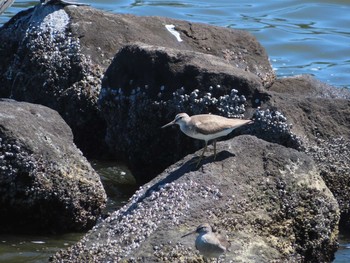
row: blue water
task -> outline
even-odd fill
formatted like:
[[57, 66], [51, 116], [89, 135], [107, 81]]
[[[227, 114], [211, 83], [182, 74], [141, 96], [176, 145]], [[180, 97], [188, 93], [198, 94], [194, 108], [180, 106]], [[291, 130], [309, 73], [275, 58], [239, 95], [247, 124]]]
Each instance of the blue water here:
[[[321, 0], [317, 1], [293, 0], [285, 0], [281, 1], [273, 0], [257, 1], [247, 0], [241, 1], [213, 0], [161, 1], [134, 1], [122, 0], [118, 1], [108, 0], [80, 0], [80, 2], [91, 4], [93, 7], [116, 13], [129, 13], [139, 15], [147, 15], [164, 16], [227, 27], [246, 30], [252, 33], [262, 44], [266, 48], [273, 66], [279, 77], [301, 74], [311, 74], [320, 80], [337, 87], [350, 87], [350, 0]], [[0, 24], [5, 22], [14, 14], [23, 9], [38, 2], [19, 0], [0, 17]]]
[[[295, 0], [285, 0], [281, 1], [275, 0], [256, 1], [248, 0], [239, 1], [219, 0], [156, 1], [100, 0], [80, 0], [79, 2], [87, 3], [96, 8], [115, 13], [129, 13], [137, 15], [165, 16], [180, 19], [239, 29], [247, 30], [255, 36], [266, 49], [275, 70], [279, 77], [303, 74], [311, 74], [318, 79], [336, 87], [350, 87], [350, 0], [321, 0], [317, 1]], [[52, 247], [46, 246], [47, 253], [40, 250], [43, 244], [28, 242], [33, 251], [22, 250], [22, 261], [16, 255], [20, 250], [9, 251], [0, 244], [0, 254], [7, 250], [7, 259], [1, 258], [1, 262], [46, 262], [49, 255], [60, 247], [64, 248], [71, 240], [63, 238]], [[0, 25], [9, 20], [14, 14], [35, 4], [40, 1], [33, 1], [19, 0], [3, 14], [0, 17]], [[341, 234], [340, 239], [341, 246], [336, 255], [335, 263], [341, 263], [350, 262], [350, 239]], [[19, 247], [24, 241], [21, 237], [12, 242]], [[31, 253], [35, 253], [35, 260], [30, 258]], [[10, 241], [0, 240], [3, 244]]]

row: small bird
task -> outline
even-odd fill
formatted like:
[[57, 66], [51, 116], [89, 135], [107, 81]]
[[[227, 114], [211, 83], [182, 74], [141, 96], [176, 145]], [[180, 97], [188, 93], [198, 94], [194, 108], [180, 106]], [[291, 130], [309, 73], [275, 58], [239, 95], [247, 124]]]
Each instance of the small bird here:
[[195, 246], [198, 251], [206, 258], [219, 258], [222, 254], [226, 252], [231, 245], [227, 239], [221, 235], [216, 233], [212, 232], [212, 227], [207, 223], [203, 223], [196, 228], [196, 230], [182, 236], [182, 238], [192, 234], [197, 233], [199, 234], [196, 239], [195, 242]]
[[244, 125], [254, 122], [251, 120], [237, 119], [233, 119], [211, 114], [205, 114], [189, 116], [188, 114], [184, 113], [180, 113], [176, 115], [174, 120], [160, 128], [164, 128], [176, 124], [180, 126], [181, 131], [190, 137], [197, 139], [204, 140], [205, 142], [205, 146], [203, 151], [197, 163], [197, 167], [202, 159], [207, 148], [208, 140], [214, 140], [214, 161], [216, 157], [216, 139], [220, 137], [228, 135], [233, 130]]

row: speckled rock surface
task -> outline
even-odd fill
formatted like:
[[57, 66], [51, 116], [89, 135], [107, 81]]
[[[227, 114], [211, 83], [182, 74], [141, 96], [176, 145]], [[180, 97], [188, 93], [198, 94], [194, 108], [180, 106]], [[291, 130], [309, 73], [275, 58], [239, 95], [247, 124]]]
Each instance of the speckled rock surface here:
[[57, 112], [43, 106], [9, 100], [0, 100], [0, 107], [0, 232], [47, 232], [76, 231], [91, 228], [99, 217], [106, 201], [106, 196], [98, 175], [83, 156], [80, 150], [74, 145], [72, 133], [70, 129]]
[[243, 135], [225, 142], [218, 142], [218, 158], [214, 162], [212, 157], [207, 158], [198, 169], [194, 169], [192, 154], [167, 169], [156, 178], [136, 192], [128, 204], [97, 225], [78, 243], [65, 251], [61, 251], [51, 258], [53, 262], [204, 262], [194, 247], [195, 236], [180, 237], [204, 221], [211, 223], [231, 240], [231, 250], [219, 262], [331, 262], [336, 247], [337, 227], [339, 212], [337, 203], [330, 191], [325, 185], [313, 161], [306, 154], [275, 144], [269, 143], [252, 136]]
[[[129, 15], [104, 12], [85, 6], [40, 5], [20, 13], [3, 26], [0, 31], [0, 96], [45, 105], [58, 111], [72, 129], [75, 142], [85, 155], [98, 156], [108, 148], [104, 145], [105, 123], [96, 104], [100, 90], [102, 75], [116, 53], [127, 44], [136, 42], [210, 54], [223, 59], [235, 68], [249, 72], [256, 76], [266, 88], [271, 85], [275, 77], [264, 48], [248, 32], [158, 17], [140, 17]], [[174, 25], [176, 30], [181, 34], [182, 42], [178, 42], [175, 37], [166, 29], [166, 25]]]
[[339, 89], [320, 82], [309, 76], [296, 76], [277, 80], [269, 90], [270, 99], [262, 108], [266, 107], [279, 110], [287, 119], [291, 125], [294, 133], [302, 142], [300, 149], [313, 157], [321, 172], [323, 179], [338, 201], [341, 212], [341, 226], [350, 229], [350, 191], [349, 187], [350, 183], [350, 91], [347, 89]]
[[[142, 44], [135, 44], [123, 48], [115, 57], [104, 77], [99, 102], [107, 124], [107, 132], [106, 141], [111, 150], [118, 158], [126, 161], [139, 181], [146, 181], [185, 155], [203, 146], [201, 142], [188, 138], [175, 129], [160, 130], [160, 127], [171, 120], [178, 112], [186, 112], [190, 115], [209, 112], [230, 117], [244, 117], [245, 107], [258, 104], [266, 98], [261, 81], [256, 75], [233, 66], [221, 58], [193, 51], [181, 51], [177, 49], [159, 47]], [[174, 151], [163, 154], [170, 148]]]
[[82, 52], [79, 38], [71, 33], [70, 27], [71, 19], [61, 5], [39, 5], [28, 10], [21, 12], [15, 16], [0, 29], [0, 80], [2, 84], [0, 90], [0, 96], [44, 105], [57, 110], [64, 119], [73, 130], [75, 143], [87, 154], [100, 153], [99, 149], [104, 145], [105, 124], [100, 115], [96, 102], [100, 89], [100, 85], [103, 69], [100, 65], [92, 63], [91, 59]]

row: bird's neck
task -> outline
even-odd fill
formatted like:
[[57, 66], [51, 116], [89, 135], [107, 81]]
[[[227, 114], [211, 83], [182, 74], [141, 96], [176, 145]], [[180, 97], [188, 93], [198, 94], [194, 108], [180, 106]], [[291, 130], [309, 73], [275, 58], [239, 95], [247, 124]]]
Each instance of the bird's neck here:
[[179, 123], [180, 128], [182, 132], [184, 132], [189, 128], [188, 123], [189, 122], [184, 120], [183, 122]]

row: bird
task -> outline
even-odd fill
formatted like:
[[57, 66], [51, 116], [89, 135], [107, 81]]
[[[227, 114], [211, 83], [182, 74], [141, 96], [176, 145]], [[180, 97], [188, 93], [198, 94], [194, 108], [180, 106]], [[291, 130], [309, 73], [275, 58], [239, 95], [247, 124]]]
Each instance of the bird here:
[[[44, 5], [49, 4], [53, 4], [72, 5], [77, 5], [81, 6], [83, 5], [87, 5], [89, 4], [80, 3], [73, 1], [75, 0], [70, 1], [62, 0], [40, 0], [40, 3]], [[14, 3], [15, 0], [0, 0], [0, 14], [1, 14]]]
[[228, 250], [231, 245], [227, 239], [221, 235], [212, 231], [212, 227], [207, 223], [203, 223], [198, 226], [195, 230], [188, 233], [180, 237], [183, 238], [192, 234], [197, 233], [199, 234], [195, 241], [195, 246], [198, 251], [206, 258], [210, 259], [211, 258], [218, 258], [224, 253]]
[[205, 140], [205, 146], [196, 166], [198, 166], [202, 159], [207, 148], [208, 141], [213, 140], [214, 148], [214, 161], [216, 157], [216, 139], [220, 137], [228, 135], [233, 130], [244, 125], [254, 122], [252, 120], [240, 119], [227, 118], [222, 116], [211, 114], [203, 114], [190, 116], [186, 113], [180, 113], [176, 115], [174, 120], [160, 128], [164, 128], [173, 125], [180, 125], [180, 130], [188, 136], [196, 139]]

